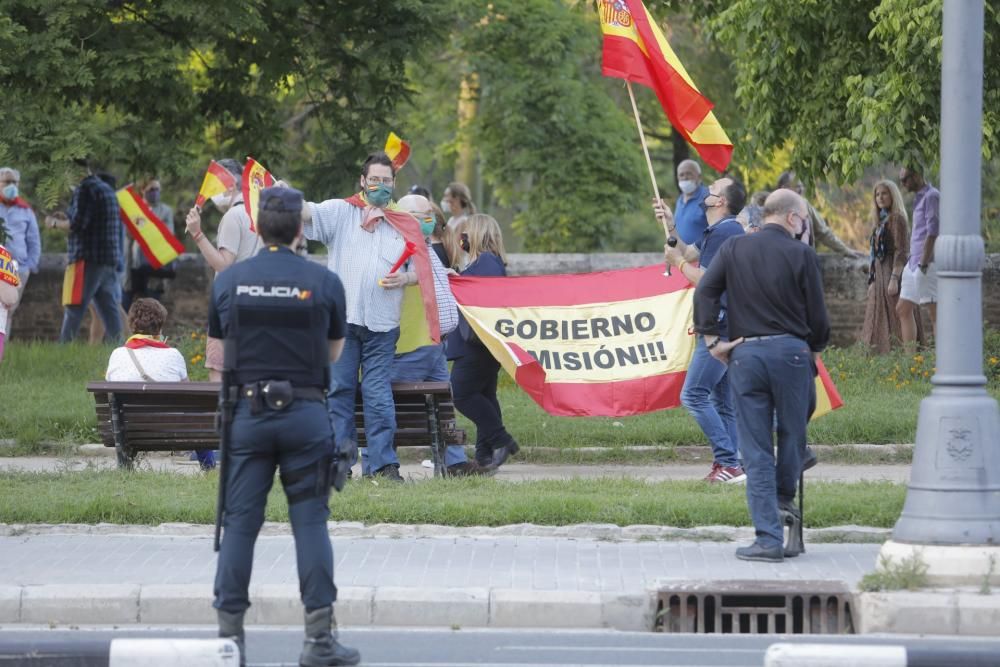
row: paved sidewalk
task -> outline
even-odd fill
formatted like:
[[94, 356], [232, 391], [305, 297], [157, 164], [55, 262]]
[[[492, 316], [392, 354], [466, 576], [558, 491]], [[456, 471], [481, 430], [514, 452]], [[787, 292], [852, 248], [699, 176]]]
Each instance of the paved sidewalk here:
[[[647, 465], [596, 464], [591, 465], [543, 464], [525, 464], [512, 462], [501, 468], [496, 477], [508, 481], [527, 481], [578, 478], [619, 477], [657, 481], [702, 479], [709, 471], [709, 463], [678, 463]], [[854, 482], [859, 481], [888, 481], [905, 484], [909, 479], [910, 465], [821, 463], [806, 474], [810, 481]], [[53, 457], [0, 457], [0, 470], [47, 471], [77, 471], [89, 468], [110, 469], [116, 465], [113, 457], [98, 456], [65, 458]], [[149, 456], [140, 464], [154, 470], [190, 474], [200, 472], [197, 465], [180, 456]], [[416, 480], [433, 477], [432, 470], [421, 465], [403, 463], [400, 470], [404, 478]], [[355, 466], [355, 474], [360, 474], [360, 468]]]
[[[735, 543], [676, 541], [614, 541], [528, 536], [390, 538], [334, 536], [336, 581], [342, 592], [337, 614], [344, 625], [400, 625], [526, 627], [610, 627], [635, 630], [651, 629], [655, 612], [654, 593], [665, 582], [833, 580], [852, 588], [863, 574], [874, 569], [879, 548], [878, 544], [808, 544], [808, 553], [780, 564], [751, 563], [734, 559]], [[213, 623], [210, 601], [215, 562], [210, 536], [30, 534], [0, 537], [0, 623]], [[292, 537], [262, 535], [256, 548], [250, 622], [276, 624], [301, 623]]]

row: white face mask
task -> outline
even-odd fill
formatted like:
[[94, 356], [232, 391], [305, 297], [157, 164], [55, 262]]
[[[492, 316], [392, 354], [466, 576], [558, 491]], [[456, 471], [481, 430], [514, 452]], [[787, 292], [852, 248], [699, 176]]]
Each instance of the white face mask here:
[[440, 207], [443, 212], [447, 214], [451, 214], [451, 209], [448, 200], [442, 199], [440, 203]]
[[691, 180], [681, 180], [678, 184], [681, 191], [686, 195], [690, 195], [696, 190], [698, 186], [697, 181]]
[[212, 195], [211, 200], [216, 208], [221, 212], [225, 212], [231, 207], [231, 194], [224, 192], [213, 196]]

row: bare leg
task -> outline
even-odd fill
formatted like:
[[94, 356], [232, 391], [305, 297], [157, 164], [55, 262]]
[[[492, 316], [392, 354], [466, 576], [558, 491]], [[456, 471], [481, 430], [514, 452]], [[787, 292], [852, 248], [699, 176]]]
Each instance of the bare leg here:
[[903, 299], [899, 299], [896, 306], [896, 312], [899, 317], [901, 326], [901, 335], [904, 348], [910, 351], [915, 350], [917, 331], [915, 313], [916, 304], [910, 301]]

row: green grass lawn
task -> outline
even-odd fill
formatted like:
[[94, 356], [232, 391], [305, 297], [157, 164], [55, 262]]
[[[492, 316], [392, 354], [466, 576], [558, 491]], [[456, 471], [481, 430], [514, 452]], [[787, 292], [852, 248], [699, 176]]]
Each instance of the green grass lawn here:
[[[22, 343], [16, 340], [9, 344], [0, 372], [4, 403], [0, 421], [0, 438], [12, 439], [18, 444], [0, 450], [13, 455], [41, 451], [43, 443], [80, 443], [97, 441], [93, 401], [83, 388], [88, 380], [102, 379], [111, 348], [47, 343]], [[929, 353], [913, 356], [900, 353], [875, 358], [856, 348], [828, 350], [823, 357], [845, 401], [845, 407], [819, 419], [810, 426], [810, 441], [822, 444], [865, 443], [908, 443], [914, 441], [918, 403], [931, 389], [929, 378], [933, 373], [933, 357]], [[507, 426], [523, 446], [564, 449], [567, 460], [574, 460], [573, 449], [598, 446], [614, 448], [632, 445], [663, 446], [665, 459], [675, 444], [706, 444], [705, 436], [683, 408], [626, 418], [577, 418], [548, 416], [502, 372], [499, 395]], [[201, 335], [189, 333], [173, 339], [188, 360], [191, 379], [206, 379]], [[997, 392], [998, 359], [988, 351], [985, 363], [994, 396]], [[987, 336], [987, 350], [1000, 348], [1000, 334]], [[474, 434], [474, 427], [462, 417], [461, 426]], [[612, 454], [607, 460], [623, 459]]]
[[[742, 485], [707, 485], [701, 482], [648, 482], [619, 478], [525, 482], [465, 478], [444, 480], [435, 479], [401, 485], [351, 481], [343, 493], [331, 495], [331, 519], [370, 523], [437, 524], [460, 526], [495, 526], [522, 523], [561, 525], [595, 522], [623, 525], [647, 524], [686, 527], [713, 525], [750, 526]], [[213, 523], [218, 475], [182, 476], [168, 473], [101, 471], [91, 470], [71, 473], [0, 473], [0, 523], [79, 523], [156, 524], [168, 522]], [[884, 482], [845, 484], [813, 483], [807, 484], [807, 526], [822, 527], [852, 524], [891, 528], [901, 511], [906, 487]], [[288, 521], [285, 500], [277, 482], [268, 499], [267, 521]]]

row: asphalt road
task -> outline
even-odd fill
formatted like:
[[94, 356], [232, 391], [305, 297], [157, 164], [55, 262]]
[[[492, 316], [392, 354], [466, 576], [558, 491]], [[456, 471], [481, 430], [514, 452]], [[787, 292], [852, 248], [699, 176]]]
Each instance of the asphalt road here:
[[[633, 667], [656, 665], [703, 667], [761, 667], [767, 647], [774, 642], [877, 644], [905, 645], [910, 648], [962, 649], [996, 657], [998, 662], [954, 660], [940, 664], [948, 666], [1000, 664], [1000, 639], [989, 639], [864, 636], [800, 636], [674, 635], [596, 631], [443, 630], [402, 628], [354, 628], [341, 631], [341, 641], [362, 651], [363, 665], [370, 667], [450, 667], [469, 664], [484, 667], [598, 666]], [[115, 637], [136, 637], [209, 638], [215, 633], [207, 628], [88, 628], [73, 630], [8, 626], [0, 629], [0, 664], [8, 665], [4, 654], [33, 647], [65, 647], [93, 657], [92, 661], [76, 663], [81, 667], [106, 660], [108, 642]], [[247, 637], [249, 664], [259, 667], [295, 666], [301, 646], [302, 632], [299, 628], [251, 627]]]

